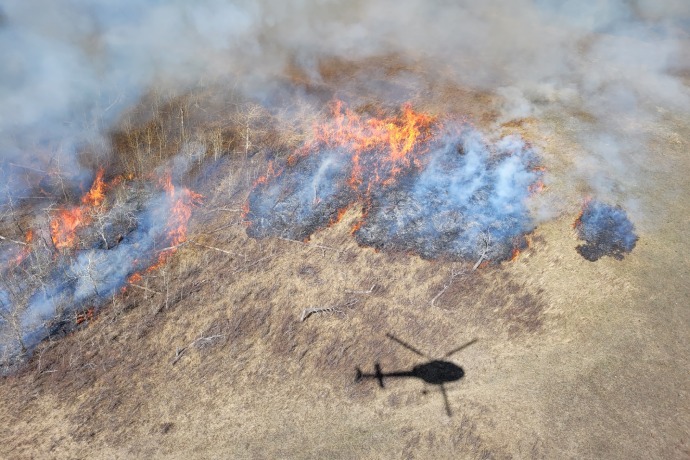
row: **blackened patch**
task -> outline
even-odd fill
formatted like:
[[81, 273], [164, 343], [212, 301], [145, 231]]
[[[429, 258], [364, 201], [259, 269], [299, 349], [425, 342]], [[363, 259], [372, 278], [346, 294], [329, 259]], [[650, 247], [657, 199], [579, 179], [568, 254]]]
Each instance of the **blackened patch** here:
[[575, 223], [579, 238], [587, 242], [576, 247], [579, 254], [589, 261], [595, 261], [606, 255], [613, 257], [619, 260], [623, 259], [625, 253], [629, 253], [635, 247], [638, 237], [634, 232], [634, 226], [627, 216], [626, 212], [620, 206], [613, 206], [596, 201], [591, 201], [585, 207], [581, 215]]

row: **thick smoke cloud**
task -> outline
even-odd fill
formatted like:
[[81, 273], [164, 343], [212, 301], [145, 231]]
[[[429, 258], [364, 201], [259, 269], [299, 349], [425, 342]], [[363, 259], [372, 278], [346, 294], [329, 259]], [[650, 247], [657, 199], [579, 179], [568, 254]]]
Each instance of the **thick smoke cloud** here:
[[3, 63], [0, 73], [0, 178], [6, 185], [0, 204], [11, 195], [21, 197], [28, 184], [22, 178], [27, 171], [40, 172], [55, 171], [69, 179], [80, 181], [90, 173], [81, 171], [77, 159], [78, 150], [88, 143], [107, 147], [105, 137], [120, 115], [138, 101], [145, 92], [153, 89], [180, 89], [202, 78], [216, 74], [234, 59], [233, 50], [251, 51], [256, 36], [249, 30], [252, 23], [250, 5], [238, 6], [228, 2], [200, 2], [191, 7], [180, 2], [136, 1], [112, 2], [67, 1], [8, 2], [3, 9], [4, 20], [0, 23], [0, 58]]
[[[90, 144], [100, 156], [108, 153], [108, 134], [122, 115], [151, 90], [178, 92], [203, 82], [226, 79], [244, 95], [268, 106], [294, 67], [317, 84], [324, 78], [319, 64], [330, 58], [356, 62], [389, 55], [419, 72], [407, 75], [412, 84], [436, 77], [468, 89], [491, 92], [504, 100], [497, 124], [515, 118], [553, 113], [585, 113], [584, 120], [566, 122], [584, 150], [573, 171], [587, 181], [597, 197], [615, 203], [628, 202], [627, 195], [644, 161], [644, 133], [629, 128], [671, 111], [689, 113], [690, 97], [687, 80], [690, 70], [690, 4], [685, 0], [492, 0], [488, 1], [416, 0], [168, 0], [6, 0], [0, 4], [0, 210], [4, 214], [11, 199], [13, 207], [47, 173], [59, 174], [67, 185], [87, 182], [94, 174], [80, 163], [80, 150]], [[341, 152], [323, 152], [314, 180], [320, 186], [303, 192], [314, 196], [328, 221], [340, 207], [332, 178], [351, 172], [335, 159]], [[86, 299], [94, 289], [110, 294], [116, 286], [82, 279], [68, 290], [75, 299]], [[518, 188], [524, 192], [526, 170], [506, 165], [485, 169], [500, 185], [502, 173], [524, 179]], [[433, 194], [437, 187], [431, 179], [408, 183], [410, 197]], [[124, 259], [122, 273], [111, 273], [117, 279], [134, 269], [125, 244], [112, 253]], [[308, 212], [305, 197], [292, 203], [291, 213]], [[373, 202], [369, 224], [386, 221]], [[81, 273], [89, 252], [74, 260], [72, 272]], [[519, 208], [515, 227], [525, 232], [532, 224], [519, 218], [525, 214]], [[35, 298], [38, 319], [53, 306]], [[405, 96], [387, 92], [388, 104], [400, 104]], [[456, 178], [435, 174], [446, 182], [438, 187], [452, 187]], [[458, 255], [477, 256], [469, 247], [456, 249]], [[357, 237], [366, 240], [368, 228], [363, 227]], [[453, 156], [463, 172], [469, 166]], [[420, 205], [413, 200], [406, 204], [415, 209]], [[454, 220], [439, 223], [446, 229]], [[328, 222], [310, 222], [317, 228]], [[144, 234], [132, 236], [148, 242]], [[510, 202], [521, 203], [520, 195]]]
[[107, 134], [124, 112], [152, 89], [178, 91], [202, 81], [226, 78], [249, 97], [269, 105], [287, 70], [295, 67], [317, 83], [322, 77], [319, 62], [334, 57], [349, 61], [389, 55], [421, 71], [410, 80], [442, 77], [466, 88], [492, 92], [504, 100], [497, 122], [549, 113], [587, 113], [589, 122], [563, 116], [583, 149], [573, 171], [588, 183], [594, 194], [623, 204], [644, 160], [644, 132], [632, 132], [630, 127], [670, 111], [689, 112], [690, 96], [686, 79], [690, 70], [689, 3], [683, 0], [611, 0], [595, 1], [495, 0], [485, 2], [432, 0], [291, 0], [203, 0], [195, 2], [150, 0], [96, 1], [73, 0], [8, 0], [0, 6], [0, 152], [0, 206], [29, 194], [29, 188], [49, 172], [81, 185], [94, 175], [80, 166], [77, 153], [87, 144], [100, 146], [96, 153], [107, 153]]
[[318, 78], [317, 64], [322, 57], [341, 57], [351, 60], [393, 53], [410, 62], [422, 61], [452, 76], [459, 84], [502, 92], [509, 115], [532, 114], [547, 103], [580, 104], [603, 120], [615, 113], [645, 112], [656, 105], [687, 110], [690, 101], [687, 88], [676, 75], [688, 70], [686, 46], [690, 7], [684, 0], [591, 1], [497, 0], [487, 2], [406, 0], [348, 1], [305, 0], [297, 1], [144, 1], [10, 0], [3, 5], [0, 26], [0, 159], [5, 180], [15, 171], [7, 162], [39, 167], [59, 158], [63, 169], [69, 171], [78, 146], [99, 136], [151, 86], [182, 86], [214, 75], [231, 74], [249, 93], [260, 94], [284, 71], [287, 63], [301, 65], [306, 74]]

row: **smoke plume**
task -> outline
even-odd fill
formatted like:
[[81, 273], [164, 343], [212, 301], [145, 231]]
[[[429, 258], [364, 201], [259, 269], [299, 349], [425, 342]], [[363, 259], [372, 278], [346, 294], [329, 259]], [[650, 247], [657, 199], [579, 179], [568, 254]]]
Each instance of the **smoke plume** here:
[[363, 214], [355, 224], [353, 231], [358, 243], [380, 249], [404, 251], [430, 258], [476, 259], [482, 256], [498, 261], [510, 258], [514, 249], [524, 246], [524, 234], [534, 229], [534, 223], [528, 208], [528, 197], [538, 188], [541, 175], [537, 154], [518, 137], [509, 136], [490, 146], [475, 129], [453, 120], [432, 120], [407, 108], [400, 117], [386, 120], [362, 119], [352, 112], [336, 112], [334, 121], [317, 129], [317, 142], [305, 146], [283, 164], [273, 165], [267, 175], [260, 178], [249, 196], [246, 218], [249, 222], [247, 232], [252, 237], [275, 236], [300, 240], [308, 239], [314, 232], [338, 220], [344, 210], [357, 204], [364, 205]]
[[[81, 173], [76, 154], [86, 143], [106, 142], [104, 135], [122, 113], [152, 88], [177, 88], [222, 76], [234, 81], [235, 86], [261, 101], [268, 101], [288, 67], [295, 66], [315, 81], [322, 79], [318, 63], [332, 57], [353, 61], [394, 54], [403, 62], [425, 65], [427, 79], [442, 74], [464, 87], [496, 91], [505, 98], [504, 117], [532, 115], [558, 107], [581, 107], [606, 123], [605, 133], [618, 144], [621, 127], [612, 122], [616, 115], [656, 117], [655, 106], [688, 111], [689, 91], [679, 76], [688, 71], [687, 25], [690, 18], [690, 6], [682, 0], [615, 0], [578, 2], [518, 1], [459, 2], [412, 0], [343, 1], [205, 0], [193, 3], [149, 1], [94, 2], [37, 0], [30, 2], [11, 0], [2, 5], [0, 28], [0, 92], [0, 171], [7, 186], [4, 195], [23, 196], [28, 169], [18, 170], [17, 165], [43, 170], [52, 167], [75, 179]], [[628, 149], [623, 143], [618, 153], [606, 153], [602, 167], [611, 167]], [[601, 143], [585, 145], [596, 152]]]
[[[94, 165], [106, 165], [113, 154], [112, 135], [128, 111], [153, 92], [181, 95], [195, 88], [225, 87], [270, 110], [290, 112], [297, 103], [307, 101], [317, 116], [322, 113], [324, 99], [356, 97], [390, 109], [411, 100], [428, 100], [462, 114], [464, 107], [438, 88], [452, 87], [497, 98], [497, 113], [482, 129], [523, 117], [547, 118], [577, 141], [582, 149], [567, 180], [584, 182], [593, 197], [615, 203], [634, 203], [634, 184], [645, 180], [647, 133], [635, 127], [671, 112], [687, 115], [690, 104], [688, 85], [690, 4], [683, 0], [607, 0], [599, 1], [491, 0], [486, 2], [434, 0], [201, 0], [196, 2], [148, 0], [97, 1], [71, 0], [7, 0], [0, 7], [0, 214], [4, 219], [25, 205], [38, 217], [43, 209], [68, 207], [67, 198], [81, 193], [97, 174]], [[352, 142], [307, 144], [304, 148], [314, 156], [291, 153], [293, 163], [279, 163], [250, 196], [251, 236], [279, 235], [302, 240], [338, 218], [338, 212], [358, 201], [365, 212], [353, 234], [361, 244], [414, 252], [425, 257], [473, 258], [490, 246], [496, 260], [504, 259], [536, 222], [527, 209], [531, 188], [541, 178], [536, 152], [519, 138], [479, 132], [461, 123], [420, 125], [419, 151], [381, 163], [375, 155], [353, 156]], [[28, 330], [54, 313], [59, 297], [86, 303], [91, 295], [109, 296], [133, 273], [156, 261], [138, 259], [132, 254], [160, 249], [162, 242], [156, 217], [167, 205], [150, 192], [129, 211], [138, 217], [115, 247], [106, 221], [104, 239], [64, 262], [36, 261], [36, 266], [50, 265], [51, 286], [39, 290], [29, 289], [27, 278], [16, 280], [30, 291], [22, 301], [29, 306], [21, 320]], [[0, 254], [4, 270], [25, 256], [16, 243], [3, 243]], [[7, 290], [0, 290], [0, 308], [11, 309], [16, 302]], [[642, 219], [646, 210], [636, 208], [632, 219]], [[368, 147], [369, 153], [382, 151], [380, 146]]]

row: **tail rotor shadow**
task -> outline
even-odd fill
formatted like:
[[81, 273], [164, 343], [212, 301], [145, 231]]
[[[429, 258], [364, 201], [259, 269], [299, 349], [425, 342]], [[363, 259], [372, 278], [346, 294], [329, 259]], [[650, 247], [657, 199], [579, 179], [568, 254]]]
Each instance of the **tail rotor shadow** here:
[[[438, 386], [443, 396], [446, 414], [451, 418], [452, 412], [445, 384], [459, 380], [463, 378], [465, 374], [463, 368], [449, 361], [442, 359], [436, 359], [389, 333], [386, 334], [388, 338], [415, 354], [430, 361], [419, 364], [408, 370], [387, 372], [383, 373], [380, 363], [375, 363], [373, 373], [365, 373], [357, 366], [356, 371], [355, 381], [360, 382], [365, 379], [377, 379], [380, 388], [384, 388], [384, 378], [417, 378], [429, 384]], [[454, 354], [459, 352], [479, 341], [476, 338], [456, 348], [441, 356], [447, 358]]]

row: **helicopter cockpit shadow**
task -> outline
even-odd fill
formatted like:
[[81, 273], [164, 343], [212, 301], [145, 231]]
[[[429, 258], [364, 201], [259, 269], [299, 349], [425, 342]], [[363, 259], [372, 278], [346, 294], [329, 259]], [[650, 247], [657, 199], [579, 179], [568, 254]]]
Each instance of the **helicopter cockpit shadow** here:
[[374, 373], [364, 373], [357, 367], [355, 381], [358, 382], [364, 379], [376, 379], [380, 387], [384, 389], [384, 378], [417, 378], [429, 384], [439, 386], [443, 396], [447, 415], [450, 417], [452, 414], [445, 384], [451, 382], [458, 381], [464, 377], [465, 373], [462, 367], [444, 359], [456, 353], [477, 342], [476, 338], [452, 350], [444, 355], [439, 359], [434, 358], [392, 335], [389, 332], [386, 336], [408, 350], [430, 361], [415, 366], [409, 370], [404, 370], [387, 372], [383, 372], [379, 363], [375, 363], [374, 369]]

